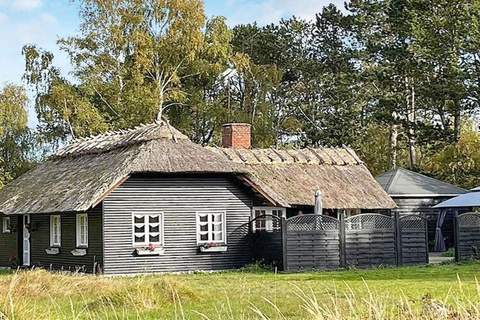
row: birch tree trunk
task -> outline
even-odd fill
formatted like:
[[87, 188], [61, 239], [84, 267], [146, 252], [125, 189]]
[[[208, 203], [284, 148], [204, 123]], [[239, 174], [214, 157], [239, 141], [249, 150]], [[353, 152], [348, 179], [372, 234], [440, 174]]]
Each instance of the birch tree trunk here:
[[415, 129], [416, 117], [415, 94], [415, 88], [413, 83], [410, 83], [410, 80], [407, 76], [406, 80], [407, 94], [407, 100], [406, 98], [407, 106], [407, 120], [408, 130], [407, 135], [408, 139], [409, 161], [410, 169], [414, 169], [417, 165], [416, 144], [416, 134]]
[[398, 156], [397, 152], [398, 136], [398, 128], [399, 126], [395, 124], [391, 126], [390, 131], [390, 143], [391, 163], [391, 168], [396, 170], [397, 166], [397, 160]]

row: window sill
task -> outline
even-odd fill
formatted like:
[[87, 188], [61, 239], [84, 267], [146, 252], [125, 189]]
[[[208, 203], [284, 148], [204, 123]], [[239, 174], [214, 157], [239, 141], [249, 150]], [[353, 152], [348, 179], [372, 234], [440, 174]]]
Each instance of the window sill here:
[[147, 248], [136, 248], [135, 250], [135, 254], [138, 256], [155, 256], [164, 255], [165, 253], [165, 249], [160, 247], [161, 248], [156, 248], [152, 250], [151, 250]]
[[228, 245], [219, 245], [215, 246], [207, 247], [201, 246], [199, 247], [200, 251], [200, 252], [205, 253], [211, 253], [226, 252], [228, 247], [226, 246]]
[[87, 253], [87, 249], [85, 248], [79, 248], [72, 250], [71, 253], [73, 256], [85, 256]]
[[49, 255], [58, 255], [60, 252], [60, 248], [56, 247], [50, 247], [52, 248], [45, 249], [46, 254]]

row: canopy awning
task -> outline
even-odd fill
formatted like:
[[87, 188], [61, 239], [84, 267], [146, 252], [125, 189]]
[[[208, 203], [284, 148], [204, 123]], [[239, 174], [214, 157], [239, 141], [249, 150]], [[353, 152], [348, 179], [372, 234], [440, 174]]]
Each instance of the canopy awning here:
[[471, 207], [480, 207], [480, 187], [476, 187], [478, 188], [473, 189], [469, 192], [450, 199], [440, 203], [434, 206], [434, 208], [448, 208]]

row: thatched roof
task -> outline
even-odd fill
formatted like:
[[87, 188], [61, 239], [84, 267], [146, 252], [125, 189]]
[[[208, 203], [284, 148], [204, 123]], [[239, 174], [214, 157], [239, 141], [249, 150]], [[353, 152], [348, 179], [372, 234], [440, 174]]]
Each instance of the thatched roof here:
[[134, 173], [148, 172], [163, 173], [223, 173], [236, 175], [265, 199], [278, 206], [313, 205], [315, 190], [322, 190], [324, 208], [390, 208], [396, 205], [373, 178], [367, 169], [352, 150], [347, 148], [337, 148], [293, 150], [288, 151], [271, 149], [257, 150], [239, 150], [216, 148], [206, 148], [192, 142], [184, 135], [167, 124], [162, 122], [77, 140], [60, 150], [47, 161], [23, 175], [4, 188], [0, 193], [0, 212], [7, 214], [46, 213], [85, 211], [99, 203], [116, 187]]
[[351, 209], [384, 209], [397, 207], [394, 202], [376, 181], [354, 151], [349, 148], [330, 148], [291, 150], [259, 149], [245, 150], [218, 148], [210, 149], [233, 163], [243, 165], [249, 172], [249, 178], [256, 187], [265, 191], [281, 205], [287, 207], [298, 205], [314, 206], [314, 195], [316, 190], [321, 190], [324, 208]]
[[0, 193], [0, 212], [7, 214], [68, 212], [87, 210], [98, 203], [111, 191], [133, 173], [142, 172], [175, 173], [225, 173], [238, 174], [244, 172], [243, 169], [201, 146], [192, 142], [185, 136], [165, 123], [140, 126], [130, 130], [113, 132], [85, 139], [80, 139], [60, 150], [47, 161], [23, 175], [5, 187]]

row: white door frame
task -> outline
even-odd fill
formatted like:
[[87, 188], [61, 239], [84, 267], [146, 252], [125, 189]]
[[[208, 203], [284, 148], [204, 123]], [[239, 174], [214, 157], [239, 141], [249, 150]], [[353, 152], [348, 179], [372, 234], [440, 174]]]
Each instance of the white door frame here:
[[22, 216], [22, 265], [25, 266], [30, 266], [31, 262], [31, 250], [30, 235], [30, 231], [26, 228], [27, 224], [30, 224], [30, 215], [27, 214]]

